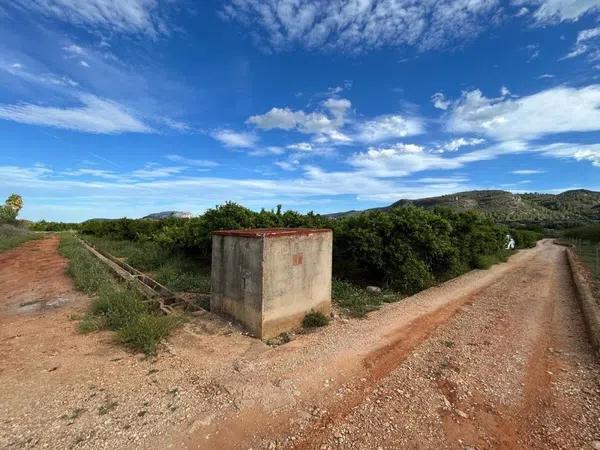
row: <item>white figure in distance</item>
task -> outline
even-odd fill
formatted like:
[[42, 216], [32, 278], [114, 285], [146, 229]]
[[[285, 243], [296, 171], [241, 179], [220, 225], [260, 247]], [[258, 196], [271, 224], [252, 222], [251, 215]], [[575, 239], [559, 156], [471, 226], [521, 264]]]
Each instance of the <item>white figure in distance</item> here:
[[505, 249], [507, 250], [511, 250], [515, 249], [515, 241], [511, 236], [510, 234], [507, 234], [505, 240], [506, 238], [506, 244]]

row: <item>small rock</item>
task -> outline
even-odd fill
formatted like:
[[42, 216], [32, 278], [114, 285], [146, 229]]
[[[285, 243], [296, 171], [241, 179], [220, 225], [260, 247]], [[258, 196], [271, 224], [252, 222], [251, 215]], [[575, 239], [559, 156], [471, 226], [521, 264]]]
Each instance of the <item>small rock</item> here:
[[591, 442], [591, 447], [595, 450], [600, 450], [600, 441], [596, 440]]
[[460, 410], [457, 409], [456, 412], [456, 414], [465, 419], [468, 419], [468, 415], [464, 412]]
[[366, 289], [367, 292], [378, 295], [382, 293], [382, 289], [380, 287], [376, 286], [367, 286]]

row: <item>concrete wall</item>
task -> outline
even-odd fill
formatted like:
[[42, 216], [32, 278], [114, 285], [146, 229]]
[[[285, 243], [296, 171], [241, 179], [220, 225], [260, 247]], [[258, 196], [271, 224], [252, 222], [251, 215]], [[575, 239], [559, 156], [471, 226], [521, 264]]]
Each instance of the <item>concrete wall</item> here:
[[262, 336], [262, 272], [263, 244], [262, 239], [254, 239], [230, 236], [213, 235], [212, 246], [211, 285], [211, 311], [228, 315], [243, 323], [250, 333], [256, 336]]
[[275, 337], [282, 332], [300, 326], [305, 315], [313, 309], [329, 315], [331, 308], [332, 248], [332, 233], [316, 233], [311, 235], [287, 236], [268, 238], [264, 240], [263, 303], [263, 336]]
[[267, 339], [300, 326], [305, 314], [314, 309], [328, 315], [331, 308], [332, 230], [289, 229], [273, 230], [240, 230], [216, 232], [213, 236], [211, 310], [231, 316], [243, 324], [254, 336]]

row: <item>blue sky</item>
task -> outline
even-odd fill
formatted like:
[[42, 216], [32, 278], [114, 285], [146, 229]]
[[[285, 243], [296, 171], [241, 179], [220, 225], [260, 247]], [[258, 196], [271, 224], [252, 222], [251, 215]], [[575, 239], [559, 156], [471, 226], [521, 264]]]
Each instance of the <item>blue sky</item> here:
[[386, 205], [401, 198], [417, 198], [473, 189], [550, 192], [584, 188], [600, 190], [600, 0], [205, 0], [201, 1], [170, 0], [16, 0], [0, 3], [0, 197], [16, 192], [24, 196], [23, 218], [74, 221], [95, 217], [139, 217], [152, 212], [175, 209], [198, 213], [230, 199], [255, 209], [276, 207], [324, 213]]

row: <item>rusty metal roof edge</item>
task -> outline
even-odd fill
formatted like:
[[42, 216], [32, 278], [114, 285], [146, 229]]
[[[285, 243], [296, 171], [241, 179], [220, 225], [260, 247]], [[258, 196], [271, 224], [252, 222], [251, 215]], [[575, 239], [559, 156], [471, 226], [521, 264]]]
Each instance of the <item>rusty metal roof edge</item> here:
[[306, 235], [332, 232], [332, 229], [322, 228], [258, 228], [256, 229], [244, 229], [224, 230], [220, 230], [212, 232], [213, 235], [228, 236], [257, 238], [268, 237], [280, 237], [291, 236]]

